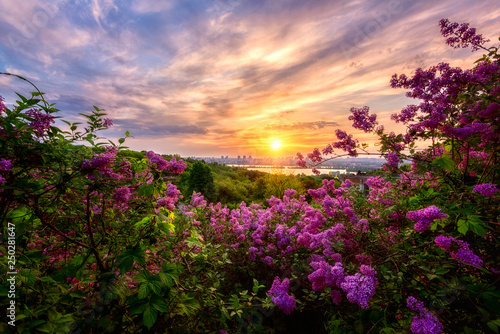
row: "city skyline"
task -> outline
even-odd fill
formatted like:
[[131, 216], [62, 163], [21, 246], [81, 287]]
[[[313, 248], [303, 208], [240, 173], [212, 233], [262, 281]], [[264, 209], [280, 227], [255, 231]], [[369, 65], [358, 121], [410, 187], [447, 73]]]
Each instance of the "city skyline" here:
[[[60, 116], [71, 121], [81, 121], [79, 113], [92, 110], [93, 105], [103, 108], [115, 125], [101, 134], [114, 140], [123, 136], [126, 130], [132, 135], [124, 144], [134, 150], [151, 150], [163, 154], [178, 154], [182, 156], [234, 156], [241, 152], [254, 156], [293, 156], [298, 151], [305, 153], [334, 141], [334, 131], [339, 128], [352, 134], [362, 142], [373, 144], [374, 137], [351, 128], [348, 118], [350, 108], [368, 106], [387, 130], [401, 131], [403, 126], [390, 122], [390, 115], [411, 103], [418, 102], [405, 97], [405, 91], [390, 88], [389, 81], [394, 73], [410, 75], [417, 67], [426, 68], [441, 62], [469, 69], [482, 53], [448, 47], [439, 31], [438, 21], [444, 17], [453, 22], [467, 22], [490, 41], [487, 45], [497, 45], [500, 28], [500, 11], [497, 1], [412, 1], [408, 0], [372, 1], [263, 1], [224, 0], [198, 1], [106, 0], [52, 1], [26, 0], [22, 2], [0, 0], [3, 14], [0, 21], [0, 71], [21, 75], [34, 82], [61, 111]], [[0, 75], [0, 93], [9, 105], [15, 102], [15, 91], [26, 95], [30, 90], [29, 85], [13, 77]]]

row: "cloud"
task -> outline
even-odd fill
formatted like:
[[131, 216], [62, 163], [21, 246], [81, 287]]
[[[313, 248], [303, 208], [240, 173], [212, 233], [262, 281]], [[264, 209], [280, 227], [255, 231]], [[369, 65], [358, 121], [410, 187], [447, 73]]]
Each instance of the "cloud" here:
[[270, 125], [265, 127], [265, 130], [278, 130], [282, 131], [299, 130], [303, 130], [307, 129], [312, 130], [317, 130], [322, 129], [328, 127], [335, 127], [340, 125], [336, 122], [316, 121], [314, 122], [301, 122], [290, 124], [286, 124]]
[[[327, 135], [318, 130], [337, 126], [342, 128], [350, 126], [346, 120], [351, 107], [369, 105], [373, 111], [386, 115], [408, 104], [403, 91], [390, 89], [389, 80], [393, 73], [409, 73], [417, 66], [425, 67], [443, 61], [451, 62], [453, 66], [471, 66], [473, 60], [479, 56], [468, 51], [448, 49], [439, 33], [438, 20], [446, 16], [452, 21], [467, 21], [492, 40], [497, 40], [495, 34], [500, 28], [500, 10], [495, 0], [475, 1], [465, 0], [427, 1], [393, 0], [362, 1], [300, 0], [268, 1], [218, 0], [196, 1], [170, 0], [166, 1], [138, 0], [121, 1], [105, 0], [53, 1], [54, 6], [45, 6], [38, 0], [25, 0], [14, 6], [11, 0], [0, 0], [2, 15], [0, 22], [0, 61], [5, 68], [33, 79], [41, 90], [54, 97], [63, 117], [74, 117], [95, 105], [105, 109], [116, 125], [115, 133], [127, 130], [135, 137], [134, 143], [143, 147], [152, 141], [158, 150], [164, 142], [165, 150], [178, 150], [187, 155], [202, 149], [227, 155], [247, 148], [265, 147], [270, 131], [285, 131], [289, 145], [321, 146]], [[300, 142], [293, 133], [300, 130], [305, 131]], [[18, 44], [12, 43], [8, 36], [16, 36]], [[263, 150], [246, 154], [266, 154]]]

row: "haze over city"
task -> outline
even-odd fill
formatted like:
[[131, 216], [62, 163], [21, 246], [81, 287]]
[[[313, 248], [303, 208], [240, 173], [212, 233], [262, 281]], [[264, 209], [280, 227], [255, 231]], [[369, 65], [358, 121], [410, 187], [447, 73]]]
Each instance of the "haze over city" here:
[[[500, 8], [497, 0], [479, 1], [462, 0], [430, 1], [393, 0], [389, 1], [254, 1], [234, 0], [192, 1], [122, 1], [110, 0], [74, 1], [0, 0], [0, 71], [22, 75], [34, 82], [61, 111], [60, 116], [72, 121], [82, 121], [78, 113], [91, 110], [93, 105], [104, 109], [115, 125], [103, 134], [112, 139], [120, 138], [128, 130], [132, 136], [126, 143], [131, 149], [186, 156], [292, 156], [298, 151], [305, 153], [333, 141], [336, 127], [351, 133], [361, 141], [372, 142], [373, 138], [351, 128], [347, 118], [351, 107], [369, 106], [387, 130], [396, 129], [389, 116], [412, 102], [402, 91], [390, 88], [389, 81], [394, 72], [410, 74], [417, 67], [426, 68], [442, 61], [468, 69], [481, 53], [447, 47], [437, 25], [440, 19], [447, 18], [453, 22], [467, 22], [495, 46], [500, 28]], [[0, 76], [0, 92], [8, 104], [14, 103], [16, 92], [27, 94], [31, 89], [29, 85], [13, 77]]]

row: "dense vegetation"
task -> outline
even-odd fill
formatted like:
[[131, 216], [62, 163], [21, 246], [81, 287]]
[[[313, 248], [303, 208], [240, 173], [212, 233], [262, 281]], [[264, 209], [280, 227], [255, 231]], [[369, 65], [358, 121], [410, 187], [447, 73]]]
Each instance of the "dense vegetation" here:
[[[57, 111], [38, 90], [9, 108], [0, 99], [0, 217], [2, 231], [0, 269], [2, 280], [0, 303], [5, 319], [0, 325], [0, 332], [11, 333], [403, 333], [496, 333], [500, 332], [498, 275], [500, 271], [498, 239], [500, 167], [500, 56], [496, 47], [484, 49], [485, 40], [470, 27], [441, 20], [441, 31], [451, 46], [481, 48], [488, 52], [468, 71], [442, 63], [426, 70], [418, 69], [412, 77], [394, 75], [391, 86], [408, 89], [408, 96], [422, 100], [392, 117], [408, 126], [405, 134], [385, 133], [367, 107], [352, 110], [353, 127], [379, 135], [387, 176], [375, 175], [366, 181], [370, 188], [368, 195], [349, 183], [325, 179], [318, 188], [314, 179], [267, 175], [196, 162], [189, 165], [177, 157], [167, 159], [152, 152], [129, 152], [123, 145], [129, 133], [116, 144], [98, 139], [97, 132], [113, 125], [98, 108], [86, 115], [86, 125], [66, 122], [65, 130], [53, 125]], [[307, 156], [317, 164], [338, 151], [358, 155], [365, 147], [341, 129], [336, 131], [337, 141]], [[400, 162], [411, 158], [411, 168], [401, 168]], [[417, 149], [422, 141], [431, 145], [425, 150]], [[206, 198], [230, 204], [231, 208]]]

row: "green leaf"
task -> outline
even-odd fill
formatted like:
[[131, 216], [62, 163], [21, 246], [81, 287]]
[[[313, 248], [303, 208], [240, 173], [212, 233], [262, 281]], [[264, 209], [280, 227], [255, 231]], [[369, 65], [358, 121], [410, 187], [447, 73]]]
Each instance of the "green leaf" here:
[[150, 287], [148, 283], [143, 283], [139, 285], [138, 293], [138, 297], [139, 299], [143, 299], [147, 297], [149, 294], [151, 290], [150, 291]]
[[151, 297], [150, 304], [157, 310], [161, 312], [166, 312], [168, 311], [168, 307], [164, 300], [161, 296], [155, 294]]
[[500, 323], [500, 319], [496, 319], [496, 320], [491, 321], [487, 323], [487, 326], [496, 334], [500, 333], [499, 332]]
[[119, 138], [118, 142], [120, 143], [118, 144], [123, 144], [125, 142], [125, 138]]
[[147, 307], [144, 312], [143, 315], [143, 322], [145, 326], [149, 329], [154, 325], [157, 319], [157, 317], [158, 313], [156, 309], [149, 307]]
[[435, 273], [438, 275], [447, 274], [445, 273], [449, 272], [449, 269], [443, 268], [438, 268]]
[[445, 170], [449, 171], [453, 171], [456, 169], [455, 164], [455, 163], [448, 154], [443, 154], [443, 156], [435, 158], [431, 163], [440, 167]]
[[459, 232], [464, 235], [468, 232], [469, 228], [468, 222], [465, 220], [461, 219], [457, 221], [458, 230]]

